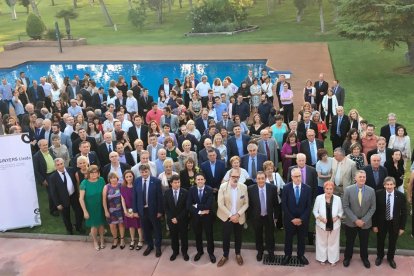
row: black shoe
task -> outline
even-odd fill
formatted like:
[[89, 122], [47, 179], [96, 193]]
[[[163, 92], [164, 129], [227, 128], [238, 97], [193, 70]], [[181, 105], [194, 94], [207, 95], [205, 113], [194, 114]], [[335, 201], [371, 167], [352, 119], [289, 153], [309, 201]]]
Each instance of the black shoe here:
[[343, 261], [343, 265], [344, 267], [348, 267], [350, 265], [350, 261], [352, 260], [349, 259], [344, 259]]
[[394, 269], [396, 269], [397, 266], [396, 265], [395, 261], [393, 259], [389, 259], [388, 262], [390, 266]]
[[379, 257], [377, 257], [375, 261], [375, 265], [378, 266], [379, 266], [383, 263], [382, 262], [383, 259]]
[[256, 259], [258, 262], [262, 261], [263, 255], [263, 253], [262, 252], [258, 252], [256, 256]]
[[291, 257], [290, 255], [285, 255], [282, 260], [281, 265], [285, 265], [289, 264]]
[[309, 262], [305, 256], [298, 256], [298, 259], [300, 263], [304, 265], [308, 265], [309, 263]]
[[204, 253], [203, 252], [199, 252], [195, 255], [194, 260], [195, 262], [199, 260]]
[[209, 254], [209, 256], [211, 263], [215, 263], [216, 262], [216, 258], [213, 254]]
[[153, 249], [152, 247], [147, 247], [144, 252], [143, 255], [144, 256], [148, 256], [151, 252]]
[[370, 268], [370, 263], [368, 259], [365, 259], [363, 260], [362, 261], [364, 265], [366, 269], [367, 267], [367, 269]]
[[184, 262], [185, 261], [189, 261], [189, 255], [186, 253], [181, 254], [183, 255]]
[[58, 217], [59, 215], [59, 211], [55, 210], [56, 211], [51, 211], [50, 214], [51, 215], [55, 217]]
[[162, 255], [161, 248], [156, 248], [156, 254], [155, 255], [157, 258], [161, 256]]
[[176, 258], [178, 254], [174, 253], [173, 253], [170, 258], [170, 261], [174, 261]]
[[270, 262], [274, 262], [275, 258], [275, 257], [274, 253], [269, 253], [268, 257], [268, 261]]

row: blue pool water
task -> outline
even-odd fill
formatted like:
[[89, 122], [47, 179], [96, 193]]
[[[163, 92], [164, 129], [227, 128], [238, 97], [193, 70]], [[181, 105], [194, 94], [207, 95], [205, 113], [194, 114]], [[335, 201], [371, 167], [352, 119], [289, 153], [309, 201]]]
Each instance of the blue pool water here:
[[249, 60], [247, 61], [184, 61], [162, 62], [148, 62], [144, 61], [134, 62], [50, 62], [28, 62], [12, 68], [4, 69], [0, 69], [0, 78], [6, 78], [8, 82], [13, 84], [18, 77], [21, 71], [25, 72], [27, 77], [31, 80], [39, 80], [40, 77], [50, 75], [57, 81], [58, 85], [63, 82], [63, 78], [67, 76], [71, 78], [76, 74], [83, 78], [84, 73], [89, 73], [92, 79], [96, 81], [98, 87], [101, 86], [107, 90], [110, 80], [118, 80], [118, 75], [123, 75], [128, 83], [130, 83], [130, 77], [135, 74], [144, 86], [148, 88], [151, 95], [155, 96], [164, 76], [169, 77], [170, 83], [174, 83], [174, 78], [178, 78], [182, 82], [186, 76], [193, 72], [200, 81], [202, 75], [207, 75], [211, 85], [215, 77], [219, 77], [222, 81], [224, 77], [230, 76], [235, 84], [239, 86], [241, 82], [247, 75], [248, 70], [252, 68], [254, 76], [260, 76], [262, 68], [266, 68], [266, 60]]

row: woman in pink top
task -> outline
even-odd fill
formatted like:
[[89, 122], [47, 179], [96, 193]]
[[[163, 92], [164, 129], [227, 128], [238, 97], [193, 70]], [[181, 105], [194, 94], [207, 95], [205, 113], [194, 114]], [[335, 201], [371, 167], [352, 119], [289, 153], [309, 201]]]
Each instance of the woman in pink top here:
[[280, 98], [283, 108], [284, 122], [287, 124], [291, 121], [293, 120], [293, 112], [294, 108], [293, 103], [293, 94], [292, 90], [288, 89], [288, 86], [285, 82], [283, 91], [280, 94]]

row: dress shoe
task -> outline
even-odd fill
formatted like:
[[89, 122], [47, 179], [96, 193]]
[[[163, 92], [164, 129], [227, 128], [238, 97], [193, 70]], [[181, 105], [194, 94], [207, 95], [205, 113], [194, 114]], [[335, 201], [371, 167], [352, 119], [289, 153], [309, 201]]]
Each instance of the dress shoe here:
[[195, 255], [194, 260], [195, 262], [200, 260], [201, 256], [205, 253], [201, 252], [199, 252]]
[[396, 265], [395, 261], [393, 259], [389, 259], [388, 262], [390, 266], [394, 269], [396, 269], [397, 266]]
[[344, 267], [348, 267], [350, 264], [350, 259], [344, 259], [343, 261], [343, 265]]
[[375, 261], [375, 265], [378, 266], [379, 266], [383, 263], [382, 262], [383, 259], [379, 257], [377, 257]]
[[256, 256], [256, 260], [259, 262], [262, 261], [263, 257], [263, 253], [262, 252], [258, 252]]
[[275, 258], [275, 257], [274, 253], [269, 253], [268, 257], [268, 261], [270, 262], [274, 262]]
[[143, 255], [144, 256], [148, 256], [151, 252], [153, 249], [152, 247], [147, 247], [144, 252]]
[[236, 261], [238, 264], [239, 265], [243, 265], [244, 262], [242, 256], [240, 255], [236, 255]]
[[228, 257], [223, 256], [219, 261], [217, 264], [217, 267], [221, 267], [227, 262], [228, 258]]
[[291, 257], [290, 255], [285, 255], [287, 256], [284, 256], [282, 260], [281, 265], [285, 265], [289, 264]]
[[184, 261], [189, 261], [189, 255], [187, 253], [183, 253], [183, 257]]
[[213, 254], [209, 254], [209, 256], [211, 263], [215, 263], [216, 262], [216, 258]]
[[305, 256], [298, 256], [298, 259], [300, 263], [304, 265], [308, 265], [309, 263], [309, 262]]
[[156, 254], [155, 255], [157, 258], [161, 256], [162, 255], [161, 248], [156, 248]]
[[370, 263], [368, 259], [363, 259], [362, 261], [365, 267], [366, 268], [370, 268]]
[[174, 253], [173, 253], [170, 258], [170, 261], [174, 261], [176, 258], [178, 254]]

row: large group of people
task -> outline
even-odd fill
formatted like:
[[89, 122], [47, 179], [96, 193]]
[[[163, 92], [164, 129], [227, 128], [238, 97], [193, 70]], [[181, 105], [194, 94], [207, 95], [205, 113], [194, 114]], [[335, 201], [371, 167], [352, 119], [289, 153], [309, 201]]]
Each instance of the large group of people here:
[[[406, 168], [414, 169], [409, 137], [404, 126], [396, 122], [396, 114], [388, 113], [388, 120], [377, 137], [374, 125], [363, 119], [355, 108], [345, 114], [345, 90], [336, 79], [330, 86], [321, 73], [317, 81], [307, 80], [303, 89], [304, 102], [295, 118], [293, 89], [283, 74], [273, 82], [265, 69], [256, 77], [251, 69], [239, 87], [228, 77], [215, 79], [211, 86], [206, 75], [199, 82], [192, 73], [182, 83], [176, 78], [172, 84], [165, 76], [154, 99], [135, 75], [129, 84], [123, 76], [111, 81], [107, 92], [86, 73], [83, 79], [66, 77], [60, 85], [51, 77], [42, 77], [39, 82], [31, 81], [22, 71], [14, 86], [3, 79], [0, 88], [1, 118], [0, 135], [28, 133], [32, 150], [36, 183], [47, 190], [50, 215], [62, 217], [67, 233], [84, 232], [84, 225], [89, 228], [96, 251], [105, 248], [104, 234], [107, 223], [113, 238], [111, 249], [126, 247], [126, 228], [130, 236], [129, 250], [140, 250], [146, 245], [143, 255], [147, 257], [155, 248], [155, 256], [160, 257], [164, 226], [171, 240], [172, 254], [169, 260], [174, 261], [180, 253], [188, 261], [188, 228], [193, 228], [197, 251], [193, 261], [198, 261], [204, 253], [203, 236], [204, 231], [210, 262], [216, 263], [213, 228], [222, 224], [223, 253], [216, 266], [222, 267], [229, 259], [231, 237], [234, 236], [235, 260], [240, 266], [244, 263], [241, 253], [243, 232], [246, 227], [253, 227], [258, 261], [262, 261], [265, 250], [273, 260], [275, 246], [274, 233], [276, 228], [285, 230], [284, 266], [291, 261], [293, 236], [298, 238], [297, 257], [302, 265], [310, 263], [305, 256], [305, 241], [316, 246], [316, 260], [322, 264], [336, 265], [339, 260], [339, 242], [341, 228], [345, 230], [346, 244], [343, 265], [348, 267], [352, 258], [355, 238], [359, 235], [361, 260], [366, 268], [370, 267], [368, 256], [368, 238], [371, 231], [377, 234], [377, 266], [381, 265], [384, 255], [384, 239], [389, 236], [387, 259], [391, 267], [396, 268], [394, 257], [398, 236], [404, 233], [407, 214], [406, 195], [411, 204], [414, 172], [409, 183], [403, 182]], [[332, 144], [333, 155], [324, 147], [328, 136]], [[76, 222], [73, 230], [70, 209], [75, 213]], [[316, 225], [310, 226], [312, 214]]]

